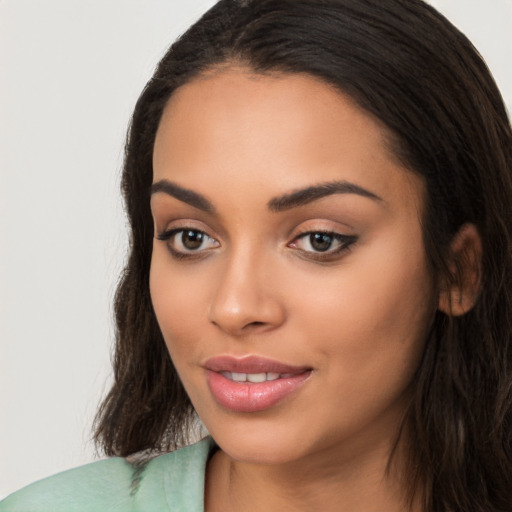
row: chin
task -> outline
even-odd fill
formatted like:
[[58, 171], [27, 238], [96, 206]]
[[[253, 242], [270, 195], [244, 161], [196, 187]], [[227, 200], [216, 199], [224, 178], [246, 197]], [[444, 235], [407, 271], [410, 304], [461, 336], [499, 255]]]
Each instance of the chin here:
[[255, 419], [244, 422], [240, 425], [235, 425], [236, 420], [232, 421], [229, 427], [218, 426], [209, 432], [222, 450], [233, 460], [250, 464], [274, 465], [285, 464], [299, 459], [306, 445], [304, 435], [299, 432], [294, 432], [280, 426], [270, 425], [266, 422], [259, 421]]

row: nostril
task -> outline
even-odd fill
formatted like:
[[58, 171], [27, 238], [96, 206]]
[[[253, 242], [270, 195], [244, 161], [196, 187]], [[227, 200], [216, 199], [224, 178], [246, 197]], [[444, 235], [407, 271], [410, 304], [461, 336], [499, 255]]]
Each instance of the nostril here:
[[244, 332], [255, 331], [259, 331], [263, 328], [268, 325], [266, 322], [259, 321], [256, 321], [248, 323], [242, 328], [243, 333]]

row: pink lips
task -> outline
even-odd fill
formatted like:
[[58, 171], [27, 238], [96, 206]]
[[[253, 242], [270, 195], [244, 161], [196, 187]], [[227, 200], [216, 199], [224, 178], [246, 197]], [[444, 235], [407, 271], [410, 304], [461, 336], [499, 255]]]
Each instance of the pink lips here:
[[[250, 356], [242, 358], [237, 358], [230, 356], [218, 356], [207, 361], [204, 366], [207, 371], [207, 379], [209, 387], [216, 401], [222, 406], [234, 412], [255, 412], [265, 410], [280, 402], [302, 385], [311, 374], [311, 368], [291, 366], [272, 360], [255, 356]], [[244, 379], [244, 374], [249, 374], [249, 379], [258, 380], [262, 378], [262, 374], [266, 374], [267, 379], [261, 382], [239, 381]]]

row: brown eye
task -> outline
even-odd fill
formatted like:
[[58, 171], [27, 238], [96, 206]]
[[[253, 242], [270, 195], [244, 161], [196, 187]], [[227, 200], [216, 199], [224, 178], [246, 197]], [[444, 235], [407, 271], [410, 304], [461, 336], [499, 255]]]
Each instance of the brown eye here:
[[194, 230], [183, 230], [181, 236], [181, 242], [184, 248], [188, 250], [196, 250], [200, 248], [204, 241], [206, 236], [208, 238], [204, 233]]
[[219, 242], [204, 232], [200, 230], [188, 228], [179, 228], [166, 231], [157, 235], [158, 240], [165, 242], [172, 255], [178, 259], [182, 259], [188, 257], [194, 257], [207, 254], [209, 250], [219, 247]]
[[333, 243], [334, 239], [331, 235], [324, 233], [311, 233], [309, 236], [309, 240], [311, 247], [315, 250], [319, 252], [324, 252], [330, 249]]
[[301, 234], [288, 246], [299, 250], [301, 254], [305, 255], [313, 260], [324, 261], [337, 259], [357, 241], [357, 236], [353, 235], [347, 235], [339, 233], [326, 231], [312, 231]]

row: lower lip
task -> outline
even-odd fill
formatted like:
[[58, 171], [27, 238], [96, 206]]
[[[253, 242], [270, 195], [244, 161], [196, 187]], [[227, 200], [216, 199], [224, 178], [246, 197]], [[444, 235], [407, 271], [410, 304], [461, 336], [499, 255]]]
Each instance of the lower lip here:
[[290, 377], [281, 378], [271, 381], [266, 381], [261, 383], [239, 382], [232, 381], [221, 374], [213, 371], [207, 371], [208, 383], [210, 389], [216, 401], [222, 406], [234, 412], [256, 412], [265, 410], [275, 405], [284, 399], [300, 387], [311, 375], [311, 371], [307, 371]]

